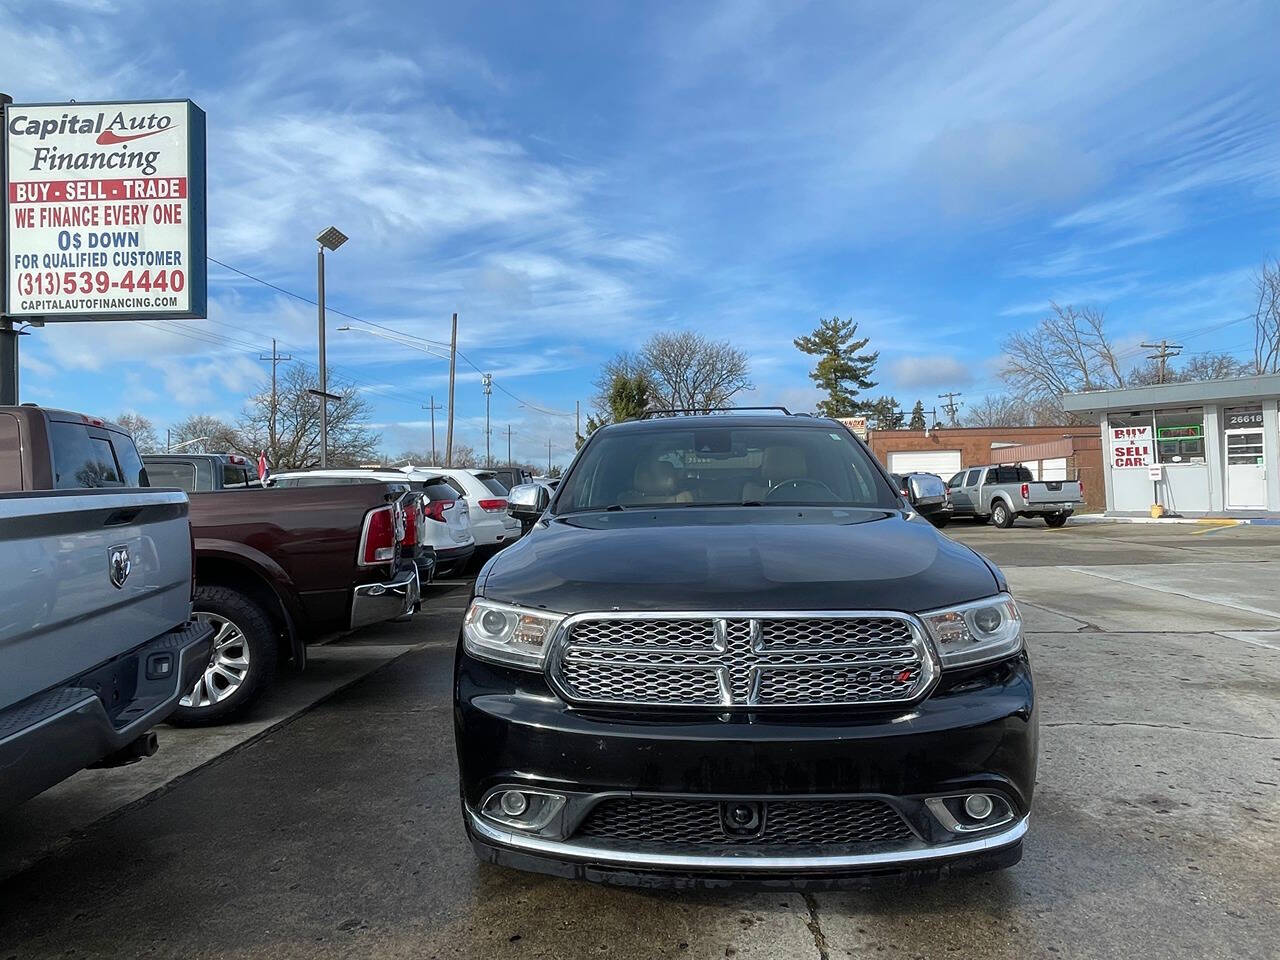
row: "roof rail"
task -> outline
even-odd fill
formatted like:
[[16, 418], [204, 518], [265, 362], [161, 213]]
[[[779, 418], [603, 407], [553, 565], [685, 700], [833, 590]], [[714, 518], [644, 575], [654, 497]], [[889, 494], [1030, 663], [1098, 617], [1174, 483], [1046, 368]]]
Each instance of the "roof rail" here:
[[754, 411], [776, 411], [788, 416], [794, 416], [785, 406], [744, 406], [740, 407], [673, 408], [663, 408], [647, 410], [639, 419], [646, 420], [652, 418], [704, 415], [714, 413]]

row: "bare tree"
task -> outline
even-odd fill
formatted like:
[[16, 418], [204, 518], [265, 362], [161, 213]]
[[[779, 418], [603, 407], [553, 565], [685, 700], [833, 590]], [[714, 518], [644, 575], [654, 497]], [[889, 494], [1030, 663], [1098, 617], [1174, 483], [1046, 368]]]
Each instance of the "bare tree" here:
[[647, 371], [652, 401], [663, 407], [703, 410], [724, 406], [739, 392], [751, 388], [748, 357], [745, 352], [733, 346], [731, 342], [711, 340], [696, 332], [656, 333], [644, 344], [640, 355]]
[[964, 418], [964, 425], [972, 427], [1005, 427], [1030, 425], [1035, 417], [1028, 404], [1022, 399], [1006, 394], [987, 394], [980, 399], [969, 403]]
[[1030, 331], [1011, 334], [1002, 344], [1006, 359], [1000, 375], [1013, 396], [1031, 405], [1061, 411], [1061, 397], [1066, 393], [1123, 387], [1126, 382], [1112, 341], [1106, 333], [1104, 313], [1100, 310], [1050, 303], [1051, 314]]
[[1254, 355], [1251, 373], [1260, 375], [1280, 372], [1280, 259], [1271, 263], [1264, 263], [1255, 275], [1255, 284], [1257, 299], [1254, 314]]
[[1199, 381], [1227, 379], [1248, 375], [1253, 369], [1251, 364], [1242, 362], [1237, 358], [1227, 353], [1206, 352], [1191, 356], [1178, 373], [1180, 379], [1188, 381]]
[[141, 414], [125, 412], [115, 418], [115, 423], [125, 429], [132, 437], [139, 453], [144, 455], [162, 452], [161, 445], [155, 428], [151, 420]]
[[[317, 466], [320, 460], [319, 399], [307, 391], [318, 388], [318, 376], [299, 362], [285, 368], [278, 380], [275, 415], [275, 444], [271, 444], [271, 392], [268, 386], [251, 398], [239, 421], [238, 445], [241, 452], [255, 456], [264, 450], [273, 469], [305, 469]], [[338, 401], [330, 401], [328, 416], [329, 465], [334, 466], [352, 466], [376, 460], [381, 437], [368, 426], [369, 410], [367, 401], [352, 386], [341, 391]], [[330, 390], [334, 386], [330, 375]]]
[[205, 454], [235, 452], [245, 453], [235, 426], [215, 416], [202, 414], [196, 414], [188, 417], [169, 429], [172, 447], [176, 450], [181, 445], [181, 452]]

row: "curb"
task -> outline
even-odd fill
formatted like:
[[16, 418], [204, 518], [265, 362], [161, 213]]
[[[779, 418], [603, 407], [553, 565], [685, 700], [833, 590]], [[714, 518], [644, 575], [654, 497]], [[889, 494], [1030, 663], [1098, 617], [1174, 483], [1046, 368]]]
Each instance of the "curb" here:
[[1183, 518], [1117, 517], [1117, 516], [1097, 515], [1075, 515], [1068, 521], [1069, 525], [1097, 523], [1169, 524], [1198, 525], [1226, 527], [1240, 525], [1257, 525], [1280, 526], [1280, 517], [1246, 518], [1213, 517]]

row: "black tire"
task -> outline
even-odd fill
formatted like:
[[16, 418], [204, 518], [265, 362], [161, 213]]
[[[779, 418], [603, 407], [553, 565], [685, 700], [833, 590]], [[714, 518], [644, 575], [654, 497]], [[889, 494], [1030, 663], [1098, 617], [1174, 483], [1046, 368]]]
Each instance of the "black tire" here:
[[990, 516], [992, 525], [1002, 529], [1006, 529], [1012, 526], [1015, 518], [1013, 511], [1002, 501], [997, 500], [992, 503]]
[[[220, 630], [227, 623], [239, 636], [230, 635], [222, 648], [216, 647], [208, 669], [184, 699], [190, 699], [198, 692], [201, 703], [180, 704], [168, 721], [176, 726], [202, 726], [224, 723], [241, 716], [274, 679], [280, 655], [277, 633], [270, 618], [257, 602], [236, 590], [219, 586], [197, 586], [193, 606], [198, 620], [203, 613], [214, 619], [215, 626]], [[238, 683], [227, 693], [227, 676], [236, 671], [225, 664], [242, 659], [247, 664]], [[218, 671], [220, 653], [228, 657]]]
[[1061, 513], [1046, 514], [1043, 519], [1047, 526], [1053, 528], [1062, 528], [1071, 514], [1068, 512], [1059, 512]]

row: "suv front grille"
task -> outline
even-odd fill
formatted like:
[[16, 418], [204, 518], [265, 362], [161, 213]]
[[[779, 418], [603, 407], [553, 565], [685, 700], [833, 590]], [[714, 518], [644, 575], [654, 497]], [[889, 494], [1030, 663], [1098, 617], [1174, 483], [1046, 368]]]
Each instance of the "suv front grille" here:
[[918, 698], [930, 685], [935, 674], [933, 659], [915, 622], [901, 614], [740, 614], [736, 615], [588, 614], [570, 619], [553, 653], [550, 671], [553, 682], [569, 701], [599, 705], [690, 707], [782, 707], [904, 703]]
[[620, 797], [606, 799], [595, 805], [573, 836], [639, 851], [659, 851], [663, 848], [715, 845], [793, 847], [881, 844], [901, 845], [915, 836], [900, 814], [884, 800], [863, 798], [803, 800], [799, 799], [759, 801], [760, 829], [748, 836], [725, 827], [725, 802], [692, 798]]

